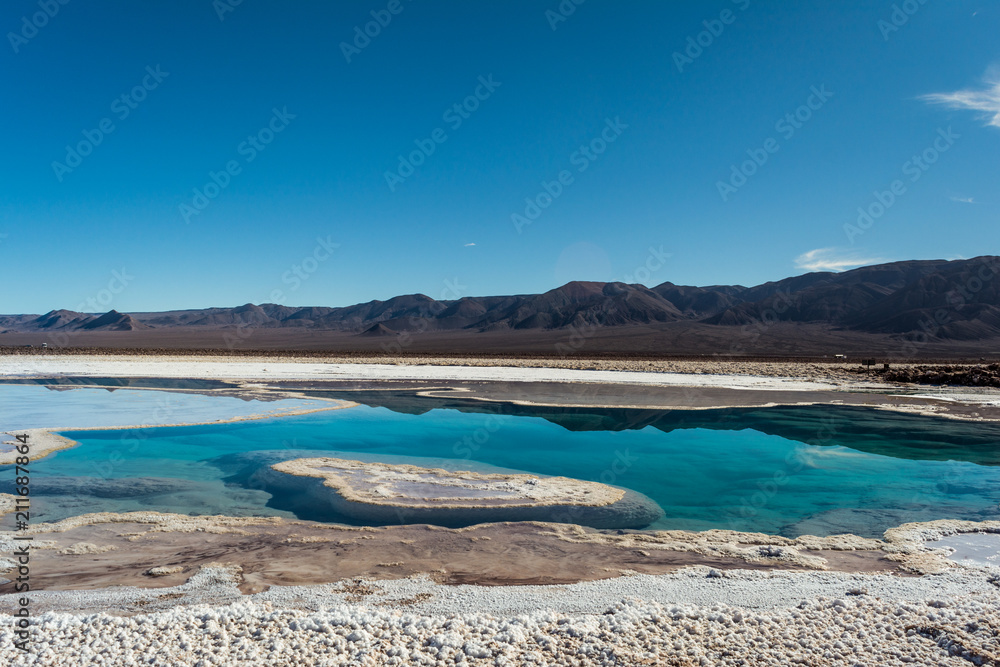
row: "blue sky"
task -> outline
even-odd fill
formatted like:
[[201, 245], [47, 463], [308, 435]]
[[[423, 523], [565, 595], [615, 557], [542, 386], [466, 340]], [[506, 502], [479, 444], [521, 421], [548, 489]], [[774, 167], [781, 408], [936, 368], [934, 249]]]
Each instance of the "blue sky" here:
[[0, 247], [6, 260], [0, 312], [44, 312], [52, 308], [139, 311], [277, 302], [289, 305], [342, 305], [419, 291], [435, 298], [544, 291], [572, 279], [750, 285], [822, 268], [840, 269], [881, 260], [966, 257], [998, 253], [1000, 188], [1000, 5], [985, 0], [866, 2], [724, 0], [697, 3], [497, 0], [469, 3], [408, 0], [334, 3], [212, 0], [131, 3], [10, 0], [0, 14], [5, 158], [0, 163]]

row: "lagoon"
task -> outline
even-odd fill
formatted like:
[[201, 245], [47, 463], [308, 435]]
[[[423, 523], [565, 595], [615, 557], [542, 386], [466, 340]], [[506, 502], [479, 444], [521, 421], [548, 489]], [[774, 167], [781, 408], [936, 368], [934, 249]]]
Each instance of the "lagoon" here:
[[[447, 407], [431, 401], [417, 415], [376, 403], [335, 411], [235, 423], [122, 430], [62, 431], [80, 444], [32, 464], [34, 519], [50, 521], [88, 512], [150, 510], [180, 513], [310, 517], [307, 511], [254, 485], [250, 478], [258, 468], [281, 460], [319, 455], [460, 470], [528, 472], [597, 481], [641, 492], [659, 504], [665, 515], [649, 529], [729, 529], [786, 535], [852, 533], [874, 538], [898, 523], [946, 518], [981, 520], [1000, 519], [1000, 425], [834, 406], [658, 412], [650, 411], [520, 407], [499, 405]], [[0, 469], [0, 491], [9, 492], [13, 475]], [[211, 400], [219, 398], [173, 393], [174, 400]], [[45, 412], [46, 398], [36, 395], [32, 415]], [[104, 391], [108, 407], [119, 398]], [[102, 392], [96, 389], [74, 389], [70, 392]], [[66, 423], [56, 413], [51, 423]]]

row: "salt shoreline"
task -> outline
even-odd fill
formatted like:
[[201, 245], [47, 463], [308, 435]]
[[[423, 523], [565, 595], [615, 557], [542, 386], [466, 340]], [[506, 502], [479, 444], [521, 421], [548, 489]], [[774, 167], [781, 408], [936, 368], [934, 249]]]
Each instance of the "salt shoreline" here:
[[88, 376], [117, 377], [206, 378], [222, 380], [317, 380], [412, 380], [429, 381], [574, 382], [671, 386], [709, 386], [733, 389], [786, 390], [828, 390], [836, 388], [835, 384], [798, 378], [743, 375], [670, 373], [654, 371], [599, 370], [518, 366], [430, 365], [347, 363], [263, 359], [255, 361], [197, 357], [133, 357], [125, 355], [52, 357], [44, 355], [0, 356], [0, 377], [84, 377]]
[[[233, 381], [241, 385], [239, 391], [250, 393], [265, 391], [260, 382], [279, 385], [302, 381], [319, 385], [407, 382], [422, 384], [429, 397], [440, 393], [436, 390], [467, 391], [470, 384], [561, 385], [565, 387], [620, 387], [633, 400], [583, 404], [568, 395], [553, 401], [531, 401], [510, 392], [496, 399], [470, 394], [471, 400], [568, 407], [628, 407], [640, 409], [682, 409], [699, 410], [745, 406], [764, 407], [825, 404], [864, 405], [875, 409], [975, 421], [1000, 421], [1000, 390], [990, 389], [921, 387], [918, 392], [902, 384], [886, 384], [848, 370], [842, 363], [700, 361], [696, 362], [562, 359], [517, 360], [424, 358], [385, 358], [383, 363], [364, 363], [320, 356], [303, 358], [273, 357], [234, 358], [211, 356], [100, 354], [75, 355], [20, 354], [0, 356], [0, 379], [90, 377], [188, 379], [196, 378]], [[680, 392], [681, 404], [657, 405], [635, 399], [643, 388]], [[683, 404], [698, 393], [719, 395], [718, 400], [689, 405]]]

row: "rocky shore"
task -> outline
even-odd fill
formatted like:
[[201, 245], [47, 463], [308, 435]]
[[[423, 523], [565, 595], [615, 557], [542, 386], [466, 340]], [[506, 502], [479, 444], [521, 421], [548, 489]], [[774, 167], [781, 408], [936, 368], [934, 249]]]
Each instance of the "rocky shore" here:
[[892, 382], [952, 386], [977, 387], [989, 387], [1000, 388], [1000, 364], [968, 366], [944, 365], [929, 366], [921, 365], [875, 371], [875, 376], [883, 381]]

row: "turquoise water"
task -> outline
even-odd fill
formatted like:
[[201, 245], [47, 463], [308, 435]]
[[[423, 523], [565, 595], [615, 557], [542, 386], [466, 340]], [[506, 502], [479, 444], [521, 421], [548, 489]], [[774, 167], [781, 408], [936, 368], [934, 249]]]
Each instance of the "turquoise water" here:
[[[851, 408], [809, 407], [660, 413], [651, 411], [506, 408], [517, 415], [483, 411], [483, 406], [436, 409], [430, 402], [415, 415], [372, 405], [295, 417], [209, 426], [148, 428], [136, 431], [84, 431], [63, 433], [81, 444], [33, 464], [33, 493], [38, 520], [53, 520], [85, 512], [151, 509], [196, 514], [292, 516], [279, 499], [247, 482], [254, 469], [274, 461], [318, 454], [461, 469], [526, 471], [600, 481], [639, 491], [656, 501], [666, 513], [651, 529], [736, 529], [788, 535], [851, 532], [872, 537], [901, 522], [941, 518], [1000, 519], [1000, 430], [996, 425], [972, 424]], [[0, 492], [10, 485], [10, 468], [0, 470]]]

